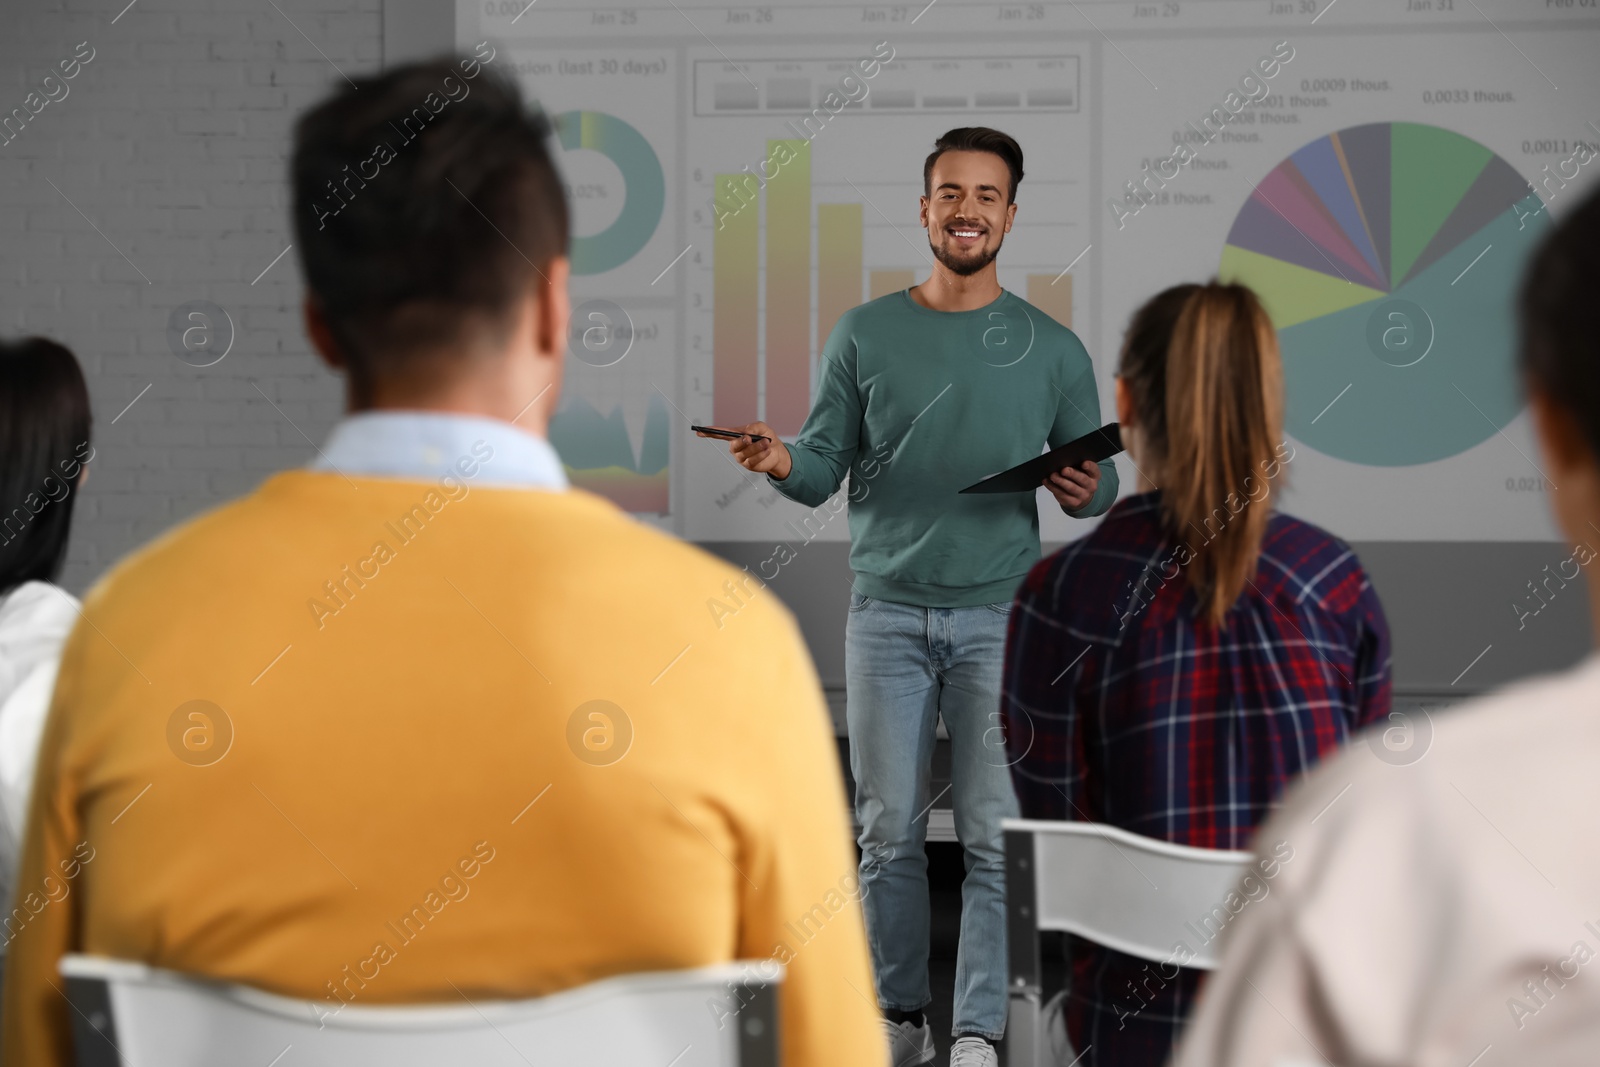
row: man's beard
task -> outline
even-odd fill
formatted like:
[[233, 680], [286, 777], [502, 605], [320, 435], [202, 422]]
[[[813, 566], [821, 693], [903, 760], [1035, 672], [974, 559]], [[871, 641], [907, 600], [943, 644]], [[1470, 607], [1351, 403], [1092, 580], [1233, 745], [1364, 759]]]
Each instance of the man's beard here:
[[995, 260], [1003, 242], [1003, 235], [994, 246], [969, 257], [963, 257], [953, 254], [945, 249], [942, 244], [935, 244], [930, 236], [930, 247], [937, 260], [953, 273], [959, 276], [969, 276], [982, 270]]

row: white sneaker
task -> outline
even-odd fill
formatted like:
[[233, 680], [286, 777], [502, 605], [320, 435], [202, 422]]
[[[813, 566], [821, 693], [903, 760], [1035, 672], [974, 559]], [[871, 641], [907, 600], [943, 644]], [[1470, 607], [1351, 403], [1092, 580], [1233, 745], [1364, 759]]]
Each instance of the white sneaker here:
[[949, 1062], [951, 1067], [998, 1067], [999, 1063], [996, 1048], [987, 1041], [979, 1037], [967, 1036], [959, 1039], [953, 1044]]
[[935, 1059], [936, 1053], [931, 1024], [925, 1020], [921, 1027], [916, 1027], [910, 1022], [895, 1024], [884, 1018], [883, 1027], [890, 1049], [892, 1067], [907, 1067], [930, 1063]]

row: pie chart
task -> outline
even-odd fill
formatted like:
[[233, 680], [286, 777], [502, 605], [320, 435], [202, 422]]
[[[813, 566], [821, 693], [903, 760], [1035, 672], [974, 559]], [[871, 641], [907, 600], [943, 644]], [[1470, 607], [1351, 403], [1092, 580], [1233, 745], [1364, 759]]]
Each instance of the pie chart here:
[[618, 167], [625, 181], [624, 207], [611, 225], [598, 234], [572, 237], [569, 254], [573, 275], [601, 274], [625, 263], [648, 243], [662, 217], [665, 198], [665, 182], [660, 162], [646, 138], [632, 125], [614, 115], [593, 111], [570, 111], [557, 116], [558, 141], [565, 150], [588, 149], [602, 153]]
[[1329, 456], [1369, 466], [1396, 467], [1437, 461], [1464, 452], [1499, 432], [1524, 406], [1515, 370], [1515, 295], [1523, 264], [1551, 223], [1540, 198], [1515, 168], [1478, 142], [1452, 131], [1422, 123], [1386, 122], [1345, 128], [1304, 145], [1265, 176], [1239, 211], [1227, 238], [1218, 273], [1222, 281], [1244, 283], [1258, 294], [1278, 331], [1285, 377], [1285, 429], [1298, 440]]

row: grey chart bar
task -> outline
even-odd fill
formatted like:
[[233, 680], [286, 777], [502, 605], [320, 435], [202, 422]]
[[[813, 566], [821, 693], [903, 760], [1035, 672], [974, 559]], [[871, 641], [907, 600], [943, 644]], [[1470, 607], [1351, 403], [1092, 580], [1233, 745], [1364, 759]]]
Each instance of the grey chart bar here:
[[1069, 88], [1044, 88], [1042, 89], [1030, 89], [1027, 94], [1027, 102], [1029, 107], [1073, 107], [1075, 102], [1075, 92]]
[[870, 96], [871, 106], [875, 108], [914, 108], [916, 104], [916, 95], [914, 90], [882, 90]]
[[719, 83], [714, 86], [714, 108], [719, 111], [728, 110], [756, 110], [759, 106], [759, 95], [755, 86], [736, 82]]
[[766, 81], [767, 109], [783, 109], [808, 110], [812, 107], [811, 84], [807, 78], [773, 78]]

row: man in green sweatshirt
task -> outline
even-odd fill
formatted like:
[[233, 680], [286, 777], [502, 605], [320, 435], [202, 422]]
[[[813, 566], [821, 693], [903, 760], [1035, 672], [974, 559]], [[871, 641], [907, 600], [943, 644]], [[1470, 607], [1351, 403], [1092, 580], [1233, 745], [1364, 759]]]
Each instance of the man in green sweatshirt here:
[[[840, 318], [824, 348], [814, 403], [796, 441], [784, 444], [764, 422], [747, 424], [729, 448], [743, 467], [765, 474], [782, 494], [811, 507], [822, 503], [850, 476], [851, 565], [855, 575], [846, 628], [847, 719], [861, 835], [863, 900], [880, 1002], [896, 1066], [931, 1062], [936, 1048], [923, 1010], [929, 1003], [929, 904], [924, 847], [936, 722], [942, 715], [952, 747], [952, 806], [966, 864], [954, 1003], [952, 1067], [992, 1067], [1007, 1015], [1003, 819], [1018, 812], [996, 721], [1006, 630], [1016, 588], [1041, 554], [1035, 494], [958, 495], [958, 489], [1098, 428], [1101, 418], [1092, 362], [1074, 333], [999, 285], [994, 259], [1014, 221], [1023, 154], [1013, 138], [976, 126], [948, 131], [926, 159], [920, 213], [935, 259], [930, 280], [851, 309]], [[1090, 462], [1052, 474], [1044, 484], [1067, 514], [1086, 518], [1106, 511], [1118, 494], [1117, 470]]]

